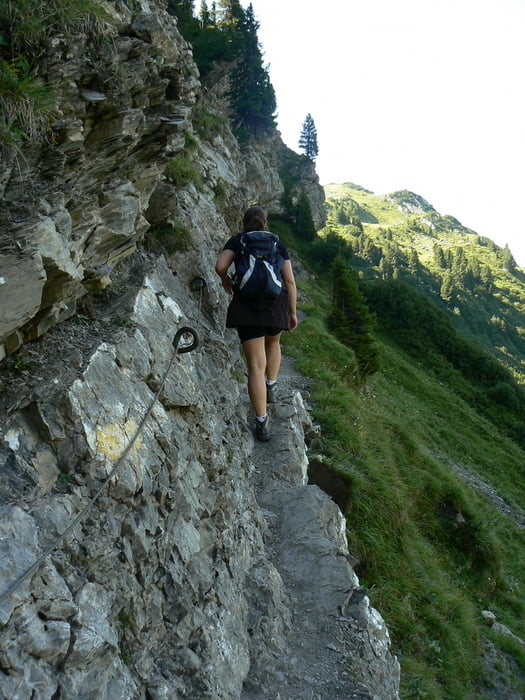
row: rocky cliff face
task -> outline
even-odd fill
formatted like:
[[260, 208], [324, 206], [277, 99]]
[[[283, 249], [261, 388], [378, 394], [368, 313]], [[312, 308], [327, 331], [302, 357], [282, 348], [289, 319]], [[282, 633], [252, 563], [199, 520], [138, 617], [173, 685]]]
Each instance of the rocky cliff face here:
[[[177, 31], [175, 20], [162, 9], [162, 3], [144, 0], [139, 13], [132, 13], [123, 2], [104, 3], [109, 15], [109, 30], [95, 43], [83, 34], [68, 40], [59, 36], [51, 40], [39, 65], [40, 78], [54, 89], [57, 114], [48, 144], [0, 166], [0, 360], [75, 312], [77, 301], [91, 284], [135, 249], [152, 223], [160, 226], [179, 213], [192, 231], [202, 224], [177, 196], [178, 186], [168, 184], [163, 174], [167, 163], [182, 152], [190, 138], [193, 146], [191, 160], [200, 174], [199, 190], [216, 198], [219, 187], [223, 199], [221, 216], [214, 210], [205, 226], [223, 236], [228, 231], [224, 223], [238, 227], [241, 211], [255, 201], [277, 212], [283, 188], [278, 172], [287, 151], [277, 135], [243, 153], [224, 121], [217, 118], [202, 139], [194, 127], [196, 111], [214, 117], [213, 94], [205, 98], [190, 48]], [[314, 218], [319, 225], [323, 219], [323, 196], [313, 165], [305, 158], [297, 173], [310, 197]]]
[[[209, 698], [272, 697], [281, 682], [293, 693], [312, 684], [289, 655], [296, 609], [286, 581], [293, 573], [290, 541], [278, 554], [271, 547], [286, 529], [286, 502], [297, 503], [303, 489], [312, 518], [294, 528], [315, 531], [304, 578], [312, 578], [312, 558], [334, 573], [337, 591], [327, 594], [318, 614], [337, 618], [345, 631], [345, 656], [326, 668], [357, 697], [397, 697], [398, 667], [388, 650], [388, 631], [359, 588], [348, 561], [342, 516], [327, 496], [305, 484], [308, 461], [304, 433], [311, 423], [299, 391], [290, 390], [275, 414], [283, 439], [267, 456], [276, 468], [264, 485], [247, 421], [245, 373], [234, 334], [224, 332], [225, 296], [212, 271], [217, 254], [245, 206], [256, 201], [277, 212], [283, 187], [279, 172], [287, 152], [277, 136], [244, 154], [226, 126], [205, 137], [192, 128], [198, 108], [214, 111], [213, 102], [205, 102], [189, 48], [159, 3], [143, 0], [135, 15], [122, 2], [108, 3], [112, 36], [94, 52], [86, 37], [53, 39], [40, 68], [43, 77], [57, 87], [59, 113], [52, 143], [21, 161], [4, 166], [0, 177], [3, 199], [0, 215], [0, 353], [5, 357], [24, 344], [23, 362], [4, 362], [1, 400], [0, 533], [0, 698]], [[149, 226], [175, 228], [175, 221], [185, 229], [188, 239], [167, 258], [141, 245]], [[166, 163], [187, 148], [190, 135], [200, 182], [181, 185], [164, 177]], [[297, 166], [318, 224], [322, 219], [322, 194], [312, 165]], [[183, 352], [193, 341], [195, 330], [201, 341], [191, 352]], [[177, 332], [188, 325], [194, 331], [179, 338]]]

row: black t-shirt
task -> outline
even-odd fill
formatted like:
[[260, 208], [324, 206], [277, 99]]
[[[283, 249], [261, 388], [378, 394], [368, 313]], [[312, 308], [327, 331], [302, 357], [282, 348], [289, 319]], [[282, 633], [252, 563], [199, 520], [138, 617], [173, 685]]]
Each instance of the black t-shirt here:
[[[263, 310], [256, 310], [240, 295], [235, 292], [228, 308], [226, 323], [227, 328], [234, 328], [242, 326], [261, 326], [277, 328], [284, 330], [289, 330], [289, 316], [288, 293], [283, 284], [283, 290], [271, 308]], [[224, 246], [223, 250], [231, 250], [235, 256], [239, 255], [242, 249], [241, 238], [245, 233], [239, 233], [229, 239]], [[289, 254], [284, 244], [279, 239], [277, 243], [278, 251], [284, 260], [289, 260]]]
[[[232, 251], [236, 256], [240, 254], [242, 248], [241, 239], [244, 233], [239, 233], [229, 239], [224, 246], [223, 250], [227, 249]], [[289, 260], [289, 254], [286, 247], [282, 241], [278, 240], [277, 243], [277, 248], [280, 254], [284, 260]]]

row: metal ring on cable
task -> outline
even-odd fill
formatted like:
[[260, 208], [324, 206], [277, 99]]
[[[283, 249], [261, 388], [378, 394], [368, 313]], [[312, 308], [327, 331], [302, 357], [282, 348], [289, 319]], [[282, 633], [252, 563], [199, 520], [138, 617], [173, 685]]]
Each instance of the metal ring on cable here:
[[[189, 352], [193, 350], [198, 346], [199, 342], [199, 337], [196, 330], [190, 327], [181, 327], [177, 332], [174, 338], [173, 343], [174, 348], [177, 353], [180, 354]], [[184, 345], [179, 349], [179, 344], [182, 337], [187, 334], [192, 335], [193, 339], [192, 343], [188, 345]]]
[[196, 291], [201, 291], [206, 288], [206, 280], [201, 276], [196, 276], [191, 280], [190, 285], [190, 290], [195, 292]]
[[[40, 565], [73, 530], [84, 518], [95, 502], [109, 483], [117, 474], [122, 465], [124, 459], [130, 451], [151, 412], [163, 386], [168, 373], [172, 365], [175, 354], [190, 352], [198, 346], [199, 338], [196, 330], [190, 327], [182, 327], [177, 332], [173, 342], [174, 352], [154, 397], [140, 423], [135, 433], [106, 479], [91, 498], [88, 503], [69, 524], [65, 529], [32, 565], [0, 594], [0, 605], [6, 599], [11, 596], [14, 591], [38, 569]], [[190, 334], [193, 338], [192, 343], [181, 348], [178, 347], [181, 339], [184, 334]]]

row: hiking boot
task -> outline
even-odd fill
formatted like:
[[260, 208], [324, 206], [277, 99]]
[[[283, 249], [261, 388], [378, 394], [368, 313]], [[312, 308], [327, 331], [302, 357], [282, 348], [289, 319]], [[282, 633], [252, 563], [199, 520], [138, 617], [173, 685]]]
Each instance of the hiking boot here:
[[272, 383], [274, 384], [266, 384], [267, 396], [267, 403], [274, 403], [277, 401], [276, 392], [277, 383]]
[[267, 414], [264, 421], [260, 421], [256, 419], [255, 433], [258, 440], [262, 441], [266, 441], [270, 439], [271, 435], [270, 436], [269, 423], [269, 415]]

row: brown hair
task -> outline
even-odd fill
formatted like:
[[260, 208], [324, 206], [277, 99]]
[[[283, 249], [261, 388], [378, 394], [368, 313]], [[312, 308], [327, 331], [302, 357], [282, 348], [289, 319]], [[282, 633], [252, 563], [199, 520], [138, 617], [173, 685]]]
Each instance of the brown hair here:
[[243, 232], [266, 230], [267, 222], [267, 218], [265, 210], [261, 207], [257, 205], [248, 208], [245, 213], [243, 219]]

